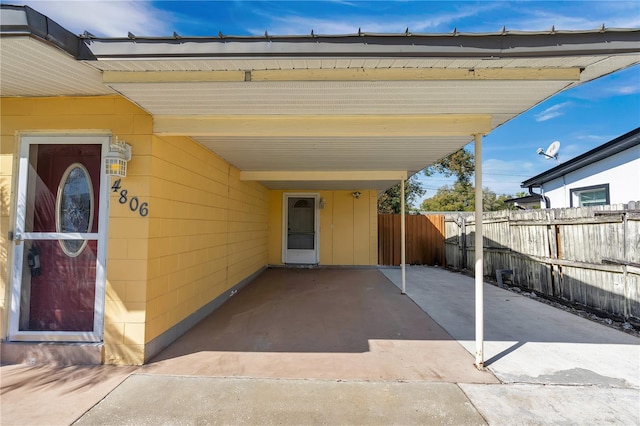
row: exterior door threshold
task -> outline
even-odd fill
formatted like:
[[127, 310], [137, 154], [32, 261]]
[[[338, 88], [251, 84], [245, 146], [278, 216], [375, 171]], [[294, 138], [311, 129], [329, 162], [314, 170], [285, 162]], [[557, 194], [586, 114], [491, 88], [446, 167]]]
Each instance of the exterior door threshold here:
[[98, 365], [102, 364], [102, 343], [89, 343], [45, 342], [2, 342], [0, 345], [0, 359], [3, 364], [49, 365]]

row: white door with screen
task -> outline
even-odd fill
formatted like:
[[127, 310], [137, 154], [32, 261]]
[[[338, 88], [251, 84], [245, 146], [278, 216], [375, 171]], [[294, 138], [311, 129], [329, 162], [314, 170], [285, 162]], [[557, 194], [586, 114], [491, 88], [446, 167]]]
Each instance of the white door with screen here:
[[22, 136], [18, 169], [16, 218], [13, 233], [13, 263], [11, 283], [11, 309], [9, 325], [9, 339], [13, 341], [101, 341], [104, 317], [106, 248], [108, 207], [108, 182], [104, 175], [103, 157], [108, 145], [109, 135], [56, 135], [34, 134]]
[[318, 194], [284, 194], [283, 247], [283, 262], [290, 264], [317, 264], [319, 260], [318, 241], [318, 217], [317, 213], [318, 203]]

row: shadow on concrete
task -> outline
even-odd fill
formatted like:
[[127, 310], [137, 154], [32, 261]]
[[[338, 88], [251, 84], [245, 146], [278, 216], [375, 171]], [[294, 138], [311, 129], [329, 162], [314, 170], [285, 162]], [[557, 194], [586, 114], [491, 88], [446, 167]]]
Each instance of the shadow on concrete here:
[[94, 366], [62, 366], [36, 365], [32, 366], [22, 364], [18, 365], [2, 365], [2, 384], [0, 388], [0, 394], [4, 398], [11, 392], [18, 391], [22, 393], [58, 389], [64, 389], [65, 393], [81, 392], [94, 387], [116, 377], [125, 377], [135, 371], [138, 367]]
[[[634, 336], [586, 319], [520, 294], [485, 283], [483, 287], [484, 297], [484, 363], [498, 378], [507, 383], [583, 384], [592, 385], [633, 387], [640, 386], [640, 339]], [[475, 338], [475, 286], [474, 279], [465, 275], [438, 268], [413, 266], [407, 268], [407, 294], [471, 354], [475, 354], [477, 349]], [[397, 285], [400, 286], [400, 270], [387, 268], [380, 271]]]
[[[486, 341], [519, 342], [579, 343], [637, 345], [640, 341], [637, 337], [601, 325], [522, 295], [484, 283], [484, 336]], [[407, 291], [410, 297], [454, 338], [460, 341], [475, 341], [475, 289], [474, 278], [444, 269], [431, 267], [412, 266], [407, 268]], [[400, 269], [380, 269], [388, 278], [399, 286], [400, 278]]]

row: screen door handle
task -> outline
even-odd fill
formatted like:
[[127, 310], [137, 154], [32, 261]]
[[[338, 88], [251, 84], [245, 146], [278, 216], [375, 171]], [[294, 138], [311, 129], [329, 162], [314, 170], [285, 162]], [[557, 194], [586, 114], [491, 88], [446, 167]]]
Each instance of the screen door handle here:
[[20, 245], [20, 244], [22, 240], [21, 234], [17, 233], [15, 233], [12, 231], [10, 231], [9, 234], [9, 240], [10, 240], [14, 241], [16, 245]]

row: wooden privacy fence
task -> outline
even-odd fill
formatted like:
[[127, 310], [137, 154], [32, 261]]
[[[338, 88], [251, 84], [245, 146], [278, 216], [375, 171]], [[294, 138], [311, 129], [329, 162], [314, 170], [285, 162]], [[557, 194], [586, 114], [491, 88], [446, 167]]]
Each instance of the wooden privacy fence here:
[[[543, 295], [561, 299], [625, 319], [640, 319], [640, 202], [632, 202], [628, 204], [583, 208], [488, 212], [483, 215], [484, 275], [495, 276], [496, 270], [504, 269], [513, 270], [513, 282], [517, 285]], [[457, 269], [473, 269], [475, 253], [474, 241], [475, 225], [474, 217], [465, 213], [448, 215], [445, 222], [446, 264]]]
[[[405, 234], [406, 242], [405, 263], [417, 265], [444, 265], [445, 261], [444, 228], [444, 215], [427, 216], [419, 215], [405, 215]], [[401, 214], [379, 214], [378, 219], [378, 263], [382, 265], [391, 265], [398, 266], [401, 262]]]

